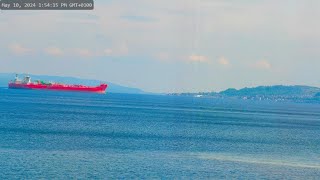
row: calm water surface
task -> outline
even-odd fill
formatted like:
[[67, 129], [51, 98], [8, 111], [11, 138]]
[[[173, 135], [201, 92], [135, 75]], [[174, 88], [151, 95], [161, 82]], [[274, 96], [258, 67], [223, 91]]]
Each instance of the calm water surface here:
[[0, 89], [0, 179], [26, 179], [53, 178], [57, 179], [82, 178], [100, 179], [113, 178], [195, 178], [225, 179], [235, 178], [244, 179], [253, 178], [276, 179], [316, 179], [320, 177], [320, 104], [286, 103], [261, 102], [249, 101], [145, 95], [111, 94], [102, 95], [92, 94]]

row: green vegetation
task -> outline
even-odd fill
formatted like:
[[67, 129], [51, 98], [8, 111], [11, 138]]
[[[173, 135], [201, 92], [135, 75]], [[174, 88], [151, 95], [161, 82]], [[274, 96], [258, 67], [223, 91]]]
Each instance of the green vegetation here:
[[261, 86], [253, 88], [244, 88], [239, 90], [233, 89], [229, 89], [225, 91], [220, 92], [220, 94], [230, 96], [281, 96], [288, 97], [286, 96], [295, 97], [312, 97], [316, 95], [316, 94], [320, 92], [320, 88], [307, 86], [286, 86], [279, 85], [275, 86]]
[[224, 98], [228, 97], [233, 98], [250, 99], [255, 100], [273, 100], [277, 101], [292, 100], [308, 100], [312, 101], [315, 100], [320, 99], [320, 88], [316, 87], [304, 86], [289, 86], [278, 85], [274, 86], [260, 86], [252, 88], [245, 88], [237, 90], [238, 89], [231, 88], [224, 91], [218, 92], [220, 93], [212, 92], [189, 93], [180, 93], [168, 94], [171, 95], [189, 96], [193, 96], [200, 97], [199, 96], [218, 98]]

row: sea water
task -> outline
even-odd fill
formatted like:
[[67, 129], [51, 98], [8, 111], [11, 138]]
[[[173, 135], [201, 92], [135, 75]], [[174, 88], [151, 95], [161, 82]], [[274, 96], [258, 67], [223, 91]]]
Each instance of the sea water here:
[[111, 94], [95, 94], [21, 90], [0, 89], [0, 179], [68, 179], [73, 178], [86, 179], [131, 178], [185, 178], [200, 179], [204, 178], [217, 179], [225, 178], [250, 179], [256, 178], [269, 179], [316, 179], [320, 177], [320, 103], [300, 103], [261, 101], [250, 101], [223, 99], [149, 95]]

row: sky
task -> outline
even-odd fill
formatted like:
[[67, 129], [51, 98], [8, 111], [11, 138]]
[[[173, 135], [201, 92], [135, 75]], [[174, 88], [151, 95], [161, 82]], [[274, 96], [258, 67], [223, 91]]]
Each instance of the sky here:
[[289, 85], [301, 85], [320, 86], [320, 22], [318, 18], [320, 14], [320, 1], [314, 0], [303, 1], [299, 0], [258, 0], [252, 1], [244, 0], [95, 0], [95, 9], [91, 11], [0, 11], [0, 73], [13, 72], [46, 75], [71, 76], [75, 77], [101, 80], [138, 88], [154, 93], [219, 91], [229, 88], [238, 88], [280, 84]]

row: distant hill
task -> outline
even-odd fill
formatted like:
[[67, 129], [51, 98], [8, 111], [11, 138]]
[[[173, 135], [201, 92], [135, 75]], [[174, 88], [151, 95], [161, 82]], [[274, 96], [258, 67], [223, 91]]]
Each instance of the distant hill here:
[[[72, 77], [49, 76], [47, 75], [36, 75], [28, 74], [31, 76], [32, 80], [40, 80], [56, 82], [64, 83], [69, 84], [77, 84], [92, 85], [96, 85], [100, 84], [101, 80], [96, 80], [84, 79]], [[108, 82], [106, 82], [108, 85], [107, 92], [115, 93], [119, 93], [138, 94], [145, 94], [147, 93], [142, 90], [135, 88], [127, 87]], [[8, 81], [14, 79], [15, 75], [14, 73], [0, 73], [0, 87], [7, 87], [7, 85]], [[22, 76], [19, 77], [22, 78]]]
[[203, 97], [208, 97], [221, 98], [228, 97], [245, 99], [272, 100], [288, 100], [311, 99], [320, 99], [320, 88], [316, 87], [306, 86], [297, 86], [299, 85], [291, 86], [276, 85], [274, 86], [261, 86], [250, 88], [245, 88], [237, 90], [238, 89], [231, 88], [224, 91], [218, 92], [220, 93], [212, 92], [187, 93], [174, 93], [168, 95], [176, 95], [200, 97], [205, 96]]
[[228, 89], [224, 91], [220, 92], [220, 94], [230, 96], [270, 96], [297, 97], [312, 97], [316, 95], [316, 94], [320, 92], [320, 88], [316, 87], [304, 86], [297, 86], [299, 85], [293, 86], [289, 86], [278, 85], [274, 86], [261, 86], [253, 88], [244, 88], [239, 90], [233, 89]]

